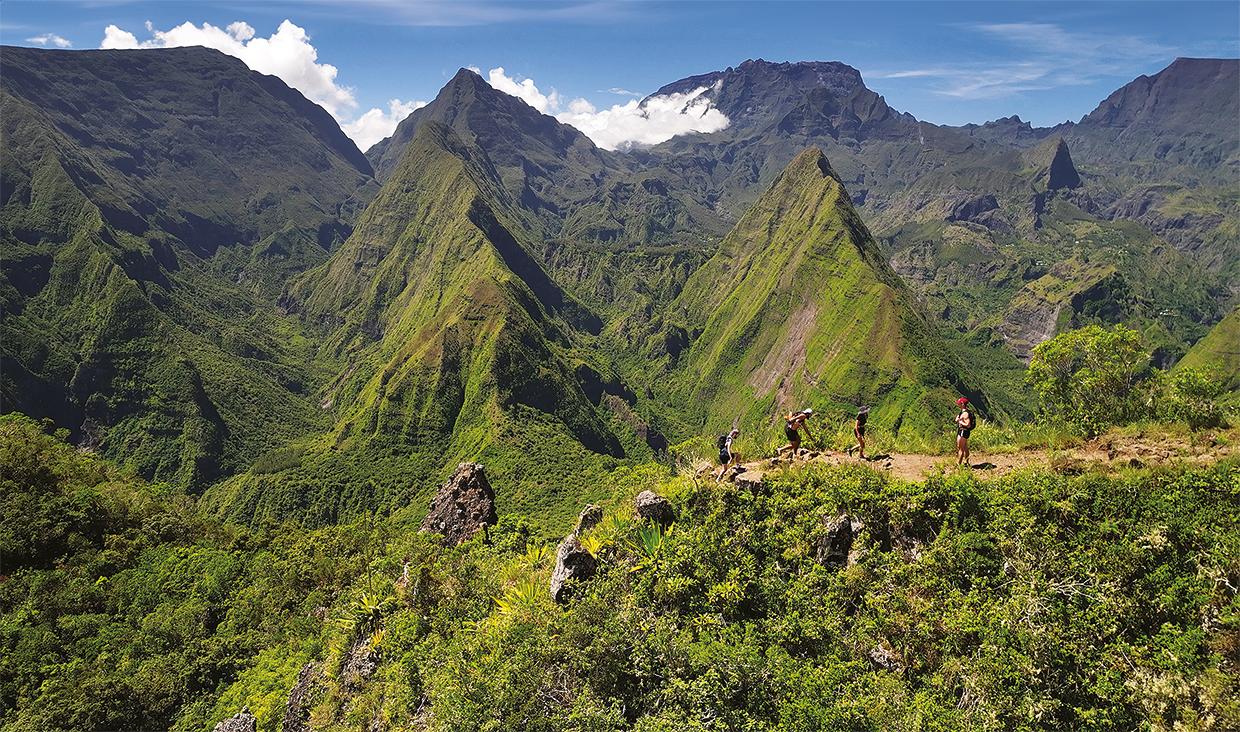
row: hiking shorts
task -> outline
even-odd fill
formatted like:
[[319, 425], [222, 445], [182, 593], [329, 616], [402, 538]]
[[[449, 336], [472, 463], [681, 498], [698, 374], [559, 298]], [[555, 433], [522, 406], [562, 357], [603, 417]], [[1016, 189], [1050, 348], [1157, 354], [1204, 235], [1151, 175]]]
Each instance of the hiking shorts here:
[[786, 426], [785, 429], [785, 435], [789, 442], [795, 444], [800, 444], [801, 439], [798, 431]]
[[958, 428], [958, 438], [963, 438], [967, 440], [969, 438], [972, 428]]
[[731, 462], [732, 457], [730, 453], [725, 450], [721, 450], [718, 455], [719, 465], [725, 465]]

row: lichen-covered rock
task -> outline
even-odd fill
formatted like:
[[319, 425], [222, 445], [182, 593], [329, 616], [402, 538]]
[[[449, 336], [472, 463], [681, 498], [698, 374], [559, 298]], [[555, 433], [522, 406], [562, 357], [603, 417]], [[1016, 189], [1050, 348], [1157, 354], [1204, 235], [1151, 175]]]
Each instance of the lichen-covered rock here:
[[754, 493], [765, 492], [765, 487], [764, 478], [762, 472], [752, 471], [748, 471], [740, 474], [735, 477], [734, 482], [737, 487], [743, 490], [747, 490]]
[[494, 493], [481, 464], [473, 463], [461, 463], [454, 474], [440, 489], [432, 501], [429, 512], [419, 530], [443, 535], [445, 546], [457, 546], [497, 521]]
[[318, 664], [310, 662], [303, 666], [294, 685], [289, 694], [283, 719], [282, 732], [309, 732], [308, 720], [312, 694], [321, 679]]
[[651, 520], [663, 526], [669, 525], [675, 521], [675, 513], [669, 501], [665, 498], [647, 490], [640, 493], [635, 499], [635, 511], [638, 517], [644, 520]]
[[844, 567], [848, 562], [855, 534], [852, 519], [847, 514], [824, 520], [825, 532], [817, 545], [816, 561], [825, 566], [832, 567]]
[[884, 642], [868, 651], [866, 655], [868, 659], [875, 668], [888, 671], [897, 672], [901, 671], [903, 666], [897, 654], [889, 645]]
[[567, 601], [573, 590], [573, 585], [587, 580], [594, 576], [597, 569], [597, 560], [581, 544], [575, 531], [568, 535], [556, 549], [556, 563], [550, 581], [550, 593], [553, 600], [558, 603]]
[[214, 732], [256, 732], [257, 728], [257, 718], [249, 711], [248, 707], [243, 707], [241, 711], [234, 715], [219, 722], [214, 728]]
[[573, 533], [580, 534], [588, 531], [598, 525], [601, 521], [603, 517], [603, 511], [602, 507], [595, 504], [588, 504], [581, 512], [575, 527]]
[[350, 692], [358, 691], [364, 682], [374, 674], [378, 667], [378, 655], [371, 646], [369, 637], [364, 636], [357, 640], [351, 648], [343, 666], [340, 675], [345, 689]]

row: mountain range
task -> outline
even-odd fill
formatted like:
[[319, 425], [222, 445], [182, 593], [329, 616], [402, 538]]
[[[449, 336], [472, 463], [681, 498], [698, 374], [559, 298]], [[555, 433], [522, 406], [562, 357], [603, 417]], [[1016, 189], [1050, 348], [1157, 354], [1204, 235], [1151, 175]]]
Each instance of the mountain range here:
[[[482, 459], [500, 486], [499, 502], [561, 518], [615, 469], [649, 459], [676, 442], [738, 425], [760, 432], [781, 412], [810, 402], [838, 416], [864, 404], [873, 407], [873, 424], [900, 440], [919, 440], [941, 428], [963, 392], [991, 418], [1025, 414], [1029, 406], [1015, 380], [1033, 347], [1064, 327], [1125, 321], [1141, 330], [1162, 366], [1175, 363], [1232, 309], [1236, 296], [1240, 95], [1236, 60], [1182, 59], [1117, 91], [1078, 123], [1036, 129], [1015, 118], [961, 127], [935, 126], [893, 109], [846, 64], [754, 62], [673, 82], [655, 93], [701, 92], [731, 123], [718, 133], [682, 135], [650, 148], [613, 152], [465, 70], [363, 156], [326, 112], [280, 81], [206, 48], [72, 52], [2, 48], [0, 178], [2, 408], [54, 419], [83, 444], [133, 467], [142, 476], [205, 492], [204, 505], [236, 521], [330, 523], [374, 511], [416, 510], [456, 462]], [[1226, 320], [1210, 339], [1227, 344]]]

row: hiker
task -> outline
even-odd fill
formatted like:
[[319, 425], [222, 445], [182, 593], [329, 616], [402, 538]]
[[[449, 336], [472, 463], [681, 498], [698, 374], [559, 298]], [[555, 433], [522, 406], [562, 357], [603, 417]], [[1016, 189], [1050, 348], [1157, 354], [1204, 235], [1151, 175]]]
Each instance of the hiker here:
[[788, 414], [785, 418], [785, 434], [790, 443], [777, 449], [777, 457], [782, 456], [785, 451], [790, 451], [794, 459], [800, 449], [801, 441], [799, 430], [804, 429], [808, 437], [812, 438], [807, 426], [807, 421], [814, 413], [811, 407], [801, 411]]
[[733, 428], [729, 433], [722, 435], [718, 438], [717, 446], [719, 450], [718, 456], [721, 467], [716, 477], [716, 482], [720, 482], [729, 468], [735, 464], [739, 464], [739, 454], [732, 449], [733, 442], [740, 434], [739, 429]]
[[974, 416], [969, 407], [969, 399], [962, 397], [955, 402], [961, 411], [957, 416], [955, 421], [957, 428], [957, 445], [958, 465], [969, 465], [970, 454], [968, 441], [970, 434], [976, 423]]
[[863, 406], [857, 412], [854, 425], [854, 435], [856, 440], [856, 444], [847, 450], [850, 455], [853, 451], [857, 451], [860, 459], [866, 460], [867, 459], [864, 453], [865, 443], [865, 431], [868, 418], [869, 406]]

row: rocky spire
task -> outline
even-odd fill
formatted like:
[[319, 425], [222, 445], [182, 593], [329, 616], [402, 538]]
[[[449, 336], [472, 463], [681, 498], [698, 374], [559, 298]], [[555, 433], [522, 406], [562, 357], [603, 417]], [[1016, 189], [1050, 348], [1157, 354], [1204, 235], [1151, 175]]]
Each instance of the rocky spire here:
[[1066, 142], [1060, 137], [1048, 169], [1047, 180], [1048, 190], [1069, 189], [1078, 187], [1082, 184], [1079, 175], [1074, 165]]

